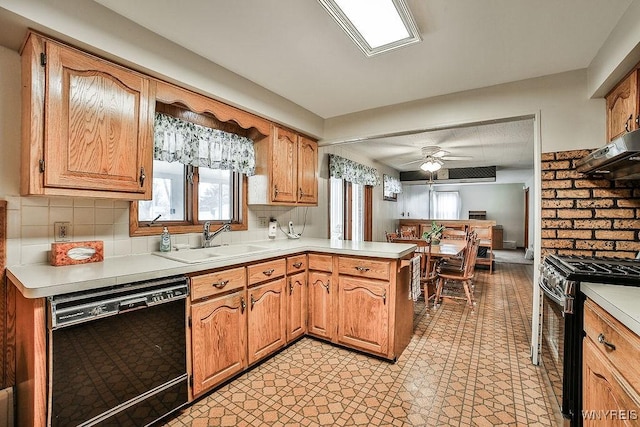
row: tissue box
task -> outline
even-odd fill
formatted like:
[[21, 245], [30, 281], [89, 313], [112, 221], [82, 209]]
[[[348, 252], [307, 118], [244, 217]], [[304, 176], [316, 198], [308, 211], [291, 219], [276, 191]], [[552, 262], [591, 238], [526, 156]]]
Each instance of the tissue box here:
[[81, 242], [63, 242], [51, 244], [50, 263], [53, 266], [59, 266], [99, 262], [104, 260], [103, 250], [103, 241], [83, 241]]

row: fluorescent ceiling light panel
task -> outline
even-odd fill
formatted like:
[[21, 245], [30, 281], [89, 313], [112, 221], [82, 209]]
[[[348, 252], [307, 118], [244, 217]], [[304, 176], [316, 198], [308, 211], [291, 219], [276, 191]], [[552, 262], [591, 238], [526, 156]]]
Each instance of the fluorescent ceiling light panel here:
[[404, 0], [318, 0], [367, 57], [421, 41], [420, 35], [412, 15]]

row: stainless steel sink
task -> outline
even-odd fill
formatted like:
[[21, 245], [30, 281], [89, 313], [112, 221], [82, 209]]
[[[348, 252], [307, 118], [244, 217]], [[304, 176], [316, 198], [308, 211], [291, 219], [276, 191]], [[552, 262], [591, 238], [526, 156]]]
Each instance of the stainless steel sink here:
[[270, 250], [269, 248], [258, 245], [230, 245], [228, 246], [221, 246], [206, 248], [200, 248], [166, 252], [153, 252], [154, 255], [186, 263], [198, 263], [210, 261], [221, 258], [258, 252]]

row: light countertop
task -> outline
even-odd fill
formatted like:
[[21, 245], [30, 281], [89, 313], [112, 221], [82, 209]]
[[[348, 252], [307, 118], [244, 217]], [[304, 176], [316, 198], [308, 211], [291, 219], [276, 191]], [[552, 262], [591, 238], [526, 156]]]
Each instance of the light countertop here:
[[323, 239], [302, 238], [294, 240], [274, 240], [247, 242], [238, 245], [254, 244], [265, 247], [265, 250], [251, 253], [216, 257], [209, 261], [189, 264], [150, 254], [131, 255], [107, 258], [102, 262], [56, 267], [44, 264], [12, 266], [7, 269], [7, 275], [26, 298], [38, 298], [122, 284], [214, 269], [276, 257], [280, 257], [302, 252], [315, 252], [344, 255], [393, 259], [400, 259], [412, 253], [416, 246], [412, 244], [377, 242], [359, 242]]
[[640, 336], [640, 287], [586, 283], [583, 282], [579, 285], [582, 292], [624, 325], [636, 334]]

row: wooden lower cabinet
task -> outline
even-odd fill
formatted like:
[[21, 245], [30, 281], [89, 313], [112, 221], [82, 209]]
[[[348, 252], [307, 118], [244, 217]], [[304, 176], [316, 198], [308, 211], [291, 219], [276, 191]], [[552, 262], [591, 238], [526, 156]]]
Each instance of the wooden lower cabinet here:
[[281, 348], [286, 344], [286, 308], [285, 289], [286, 281], [284, 277], [248, 289], [248, 364], [252, 364]]
[[347, 276], [341, 276], [339, 280], [338, 303], [338, 334], [337, 339], [339, 343], [381, 355], [387, 356], [389, 347], [389, 286], [388, 282], [377, 281]]
[[287, 322], [286, 337], [287, 343], [292, 341], [304, 335], [307, 331], [307, 271], [292, 275], [287, 278]]
[[583, 342], [583, 426], [640, 426], [640, 367], [636, 361], [640, 350], [640, 338], [608, 313], [588, 298], [585, 304], [584, 317], [585, 336]]
[[191, 350], [193, 377], [192, 395], [196, 396], [240, 372], [247, 367], [246, 346], [247, 333], [246, 304], [245, 289], [228, 295], [191, 305]]
[[[583, 411], [584, 415], [583, 426], [594, 426], [603, 425], [603, 419], [606, 419], [606, 426], [639, 426], [638, 419], [628, 419], [634, 416], [630, 411], [636, 411], [635, 417], [639, 416], [640, 404], [638, 392], [630, 387], [622, 377], [615, 366], [605, 357], [590, 339], [586, 339], [583, 346]], [[616, 412], [615, 419], [607, 415]]]
[[333, 336], [334, 323], [333, 318], [333, 309], [331, 289], [332, 275], [331, 273], [316, 271], [309, 271], [308, 276], [308, 333], [314, 336], [331, 340]]

